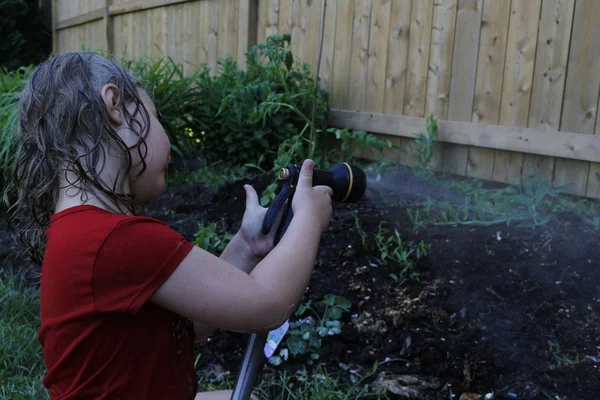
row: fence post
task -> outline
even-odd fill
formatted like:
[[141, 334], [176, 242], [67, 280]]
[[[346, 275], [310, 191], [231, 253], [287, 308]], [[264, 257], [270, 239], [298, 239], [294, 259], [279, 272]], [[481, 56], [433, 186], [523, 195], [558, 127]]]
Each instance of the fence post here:
[[52, 32], [53, 52], [55, 56], [59, 53], [59, 49], [58, 34], [56, 28], [56, 24], [58, 20], [57, 11], [57, 4], [56, 4], [58, 0], [51, 0], [51, 8]]
[[106, 49], [109, 55], [112, 56], [114, 49], [114, 37], [113, 20], [110, 14], [110, 7], [112, 4], [112, 0], [105, 0], [104, 22], [105, 33], [106, 43]]
[[257, 33], [258, 26], [257, 22], [258, 10], [258, 2], [261, 0], [240, 0], [239, 7], [239, 18], [238, 41], [238, 45], [237, 58], [239, 67], [242, 69], [246, 69], [246, 59], [245, 55], [257, 41]]

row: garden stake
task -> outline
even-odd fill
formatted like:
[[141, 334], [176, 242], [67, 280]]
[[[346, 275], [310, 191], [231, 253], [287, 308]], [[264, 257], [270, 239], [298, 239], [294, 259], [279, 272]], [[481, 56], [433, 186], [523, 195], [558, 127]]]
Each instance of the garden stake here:
[[[367, 182], [365, 173], [359, 167], [346, 163], [337, 163], [329, 170], [313, 169], [313, 186], [324, 185], [331, 187], [333, 191], [332, 201], [341, 202], [354, 202], [360, 200], [365, 193]], [[275, 237], [275, 245], [279, 242], [287, 229], [293, 217], [291, 204], [301, 169], [297, 164], [291, 164], [280, 170], [278, 178], [282, 185], [281, 190], [268, 209], [263, 222], [262, 232], [267, 235], [273, 227], [280, 212], [284, 212]], [[231, 398], [233, 400], [249, 400], [258, 375], [264, 360], [264, 348], [267, 338], [267, 334], [251, 334]]]

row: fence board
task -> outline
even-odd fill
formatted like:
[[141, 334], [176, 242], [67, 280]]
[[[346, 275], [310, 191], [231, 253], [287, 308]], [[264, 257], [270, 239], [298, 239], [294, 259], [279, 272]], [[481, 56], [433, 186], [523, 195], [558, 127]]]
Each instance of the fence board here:
[[[506, 62], [505, 66], [500, 113], [500, 125], [527, 127], [529, 115], [529, 108], [536, 50], [539, 19], [541, 8], [541, 0], [513, 0], [511, 9], [510, 24], [507, 42], [506, 57], [511, 62]], [[493, 179], [500, 182], [513, 183], [520, 177], [523, 170], [523, 154], [513, 152], [497, 151], [495, 157]]]
[[427, 94], [425, 110], [425, 116], [433, 114], [440, 119], [446, 119], [448, 114], [448, 106], [450, 86], [451, 70], [454, 40], [457, 6], [457, 0], [436, 0], [434, 3], [434, 12], [431, 33], [431, 40], [429, 60], [429, 72], [427, 78]]
[[296, 60], [302, 62], [307, 62], [305, 53], [306, 15], [306, 0], [294, 0], [292, 3], [292, 12], [291, 16], [292, 18], [291, 33], [292, 39], [291, 46], [291, 50]]
[[[480, 147], [488, 147], [494, 149], [504, 149], [515, 152], [528, 153], [596, 162], [600, 162], [600, 135], [592, 135], [570, 132], [551, 132], [531, 128], [504, 126], [445, 120], [441, 120], [439, 124], [441, 142]], [[360, 129], [383, 134], [408, 138], [415, 138], [417, 133], [423, 130], [425, 123], [424, 118], [341, 110], [331, 110], [329, 121], [333, 126], [342, 126], [354, 129]]]
[[306, 9], [306, 39], [304, 43], [305, 47], [304, 52], [306, 61], [310, 63], [310, 67], [311, 75], [315, 76], [317, 71], [317, 62], [320, 44], [322, 9], [324, 0], [311, 0], [313, 1], [308, 1]]
[[323, 43], [321, 65], [319, 75], [320, 80], [321, 78], [321, 86], [330, 94], [332, 93], [334, 86], [333, 78], [334, 72], [335, 39], [337, 16], [337, 1], [333, 0], [328, 0], [326, 4], [325, 19], [325, 27], [323, 35]]
[[387, 78], [384, 103], [384, 113], [401, 114], [404, 107], [405, 90], [408, 47], [408, 41], [410, 29], [410, 19], [412, 3], [411, 0], [397, 0], [392, 2], [390, 21], [390, 29], [388, 41], [388, 51], [386, 71]]
[[[458, 4], [456, 28], [449, 104], [448, 113], [448, 119], [458, 121], [470, 121], [471, 119], [477, 63], [479, 43], [479, 34], [481, 23], [483, 0], [459, 0]], [[446, 145], [444, 149], [443, 170], [451, 174], [466, 175], [468, 148], [460, 146]]]
[[292, 20], [292, 0], [280, 0], [279, 8], [278, 25], [278, 32], [281, 34], [288, 33], [286, 34], [291, 34]]
[[403, 115], [423, 117], [425, 110], [425, 103], [427, 87], [427, 82], [433, 13], [433, 1], [415, 1], [412, 6], [408, 55], [408, 62], [406, 78], [406, 93], [408, 101], [405, 103]]
[[381, 113], [384, 111], [385, 85], [386, 77], [387, 53], [387, 38], [389, 34], [390, 22], [390, 15], [392, 2], [389, 0], [374, 0], [370, 28], [371, 29], [368, 57], [368, 65], [367, 98], [365, 106], [365, 110]]
[[[500, 105], [502, 94], [502, 86], [506, 56], [506, 47], [509, 24], [510, 9], [505, 2], [500, 2], [492, 0], [485, 0], [483, 6], [480, 39], [480, 49], [478, 61], [472, 118], [472, 122], [491, 124], [495, 125], [499, 123]], [[494, 170], [495, 152], [489, 149], [479, 148], [468, 148], [467, 176], [485, 179], [492, 179]]]
[[360, 110], [364, 109], [366, 97], [367, 75], [367, 63], [369, 44], [370, 22], [371, 14], [372, 0], [357, 0], [356, 5], [353, 22], [353, 28], [351, 46], [350, 79], [349, 82], [349, 100], [348, 105], [350, 109]]
[[[572, 26], [575, 0], [543, 0], [541, 14], [533, 84], [528, 127], [555, 131], [559, 130], [567, 66], [570, 39]], [[555, 159], [550, 157], [524, 154], [524, 175], [540, 177], [551, 183], [553, 179]]]
[[[433, 6], [433, 19], [431, 33], [431, 40], [427, 81], [427, 93], [425, 107], [425, 116], [432, 115], [438, 119], [447, 119], [451, 74], [457, 7], [457, 0], [435, 0]], [[441, 171], [443, 160], [443, 146], [439, 144], [434, 144], [434, 151], [430, 166], [434, 171]]]
[[238, 16], [239, 2], [223, 1], [219, 1], [218, 28], [218, 39], [217, 43], [218, 51], [218, 58], [224, 58], [228, 56], [237, 54], [237, 40]]
[[[575, 9], [563, 108], [561, 126], [561, 130], [566, 130], [589, 134], [594, 133], [598, 101], [598, 93], [600, 86], [600, 56], [600, 23], [600, 2], [592, 0], [578, 0], [575, 5]], [[589, 170], [589, 163], [572, 160], [556, 159], [555, 182], [558, 185], [572, 184], [567, 192], [574, 194], [585, 194], [587, 189]]]
[[334, 56], [334, 68], [332, 97], [330, 102], [332, 107], [341, 108], [348, 108], [348, 86], [350, 75], [351, 52], [348, 44], [351, 40], [352, 36], [352, 26], [354, 15], [354, 1], [347, 1], [345, 2], [338, 2], [336, 21], [335, 43]]

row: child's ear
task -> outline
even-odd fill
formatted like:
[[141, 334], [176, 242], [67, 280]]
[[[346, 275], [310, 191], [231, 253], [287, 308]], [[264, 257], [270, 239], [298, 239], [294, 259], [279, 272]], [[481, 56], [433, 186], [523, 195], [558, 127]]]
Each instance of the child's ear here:
[[101, 91], [101, 96], [106, 107], [107, 113], [112, 122], [119, 127], [123, 122], [123, 114], [121, 109], [120, 104], [119, 92], [117, 86], [113, 84], [106, 84]]

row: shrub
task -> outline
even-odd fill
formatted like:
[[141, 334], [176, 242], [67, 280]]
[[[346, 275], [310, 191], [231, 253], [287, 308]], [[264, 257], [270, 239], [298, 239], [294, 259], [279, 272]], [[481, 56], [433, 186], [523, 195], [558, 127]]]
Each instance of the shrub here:
[[313, 99], [316, 101], [315, 132], [325, 130], [328, 93], [320, 88], [311, 76], [309, 65], [296, 63], [289, 49], [290, 35], [276, 35], [268, 38], [266, 43], [255, 45], [247, 55], [247, 71], [238, 70], [236, 62], [230, 58], [219, 60], [220, 70], [218, 76], [212, 77], [206, 68], [201, 71], [199, 86], [202, 93], [202, 100], [197, 106], [203, 134], [198, 137], [203, 154], [209, 161], [224, 160], [233, 164], [255, 163], [259, 166], [272, 166], [281, 148], [290, 147], [289, 141], [293, 138], [298, 142], [298, 135], [302, 138], [300, 148], [295, 146], [294, 151], [302, 157], [309, 153], [309, 144], [316, 142], [309, 136]]

